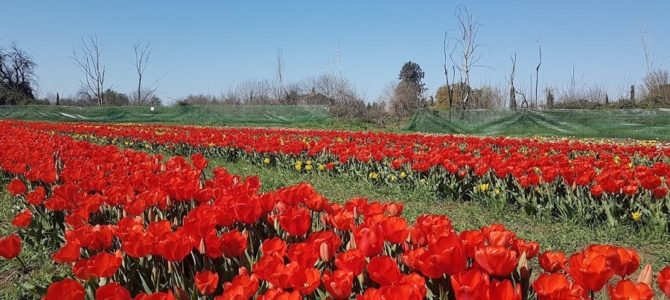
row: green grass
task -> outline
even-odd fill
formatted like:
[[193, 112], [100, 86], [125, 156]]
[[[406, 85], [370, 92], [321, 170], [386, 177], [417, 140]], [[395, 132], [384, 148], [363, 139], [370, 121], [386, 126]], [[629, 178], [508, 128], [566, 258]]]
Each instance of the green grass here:
[[[0, 258], [0, 299], [6, 300], [23, 299], [38, 299], [37, 295], [32, 295], [27, 289], [36, 290], [35, 287], [40, 287], [45, 288], [53, 279], [66, 274], [68, 268], [64, 266], [55, 264], [51, 259], [50, 255], [54, 249], [48, 249], [42, 245], [38, 244], [27, 244], [24, 242], [22, 246], [22, 251], [18, 259], [6, 260]], [[0, 191], [0, 236], [5, 236], [16, 231], [11, 222], [17, 210], [15, 199], [11, 196], [2, 188]], [[3, 187], [8, 183], [4, 181], [0, 183]], [[25, 266], [20, 263], [25, 263]]]
[[391, 187], [378, 187], [369, 182], [360, 180], [344, 175], [333, 176], [318, 174], [309, 174], [260, 166], [244, 162], [225, 162], [218, 160], [211, 160], [210, 165], [214, 166], [218, 165], [226, 167], [231, 173], [246, 176], [258, 175], [263, 185], [262, 189], [266, 191], [301, 182], [310, 182], [317, 191], [333, 201], [342, 202], [357, 196], [367, 197], [373, 200], [392, 201], [402, 201], [405, 205], [404, 216], [411, 220], [422, 214], [444, 214], [450, 217], [457, 230], [475, 229], [494, 223], [501, 223], [518, 234], [522, 238], [539, 242], [542, 250], [560, 250], [569, 253], [581, 250], [589, 244], [600, 243], [631, 247], [637, 249], [642, 257], [642, 262], [652, 264], [655, 270], [670, 264], [670, 242], [665, 238], [651, 238], [635, 232], [629, 228], [623, 227], [589, 226], [581, 223], [577, 220], [557, 222], [553, 220], [528, 215], [522, 212], [510, 211], [509, 207], [504, 211], [496, 211], [479, 203], [456, 201], [448, 199], [438, 199], [425, 187], [410, 188], [397, 186]]

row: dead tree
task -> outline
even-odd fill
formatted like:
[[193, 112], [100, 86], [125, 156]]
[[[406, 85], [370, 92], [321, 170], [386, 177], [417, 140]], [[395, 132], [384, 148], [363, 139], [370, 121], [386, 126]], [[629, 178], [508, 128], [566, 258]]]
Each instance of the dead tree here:
[[277, 94], [278, 94], [277, 100], [280, 100], [280, 98], [284, 97], [284, 72], [283, 51], [281, 48], [277, 47], [276, 52], [276, 66], [277, 78], [279, 86], [278, 89], [279, 89]]
[[521, 96], [522, 98], [521, 108], [528, 108], [528, 103], [526, 95], [521, 91], [515, 91], [516, 93], [517, 94]]
[[[444, 63], [443, 66], [446, 84], [447, 90], [447, 97], [449, 105], [450, 116], [451, 118], [451, 111], [453, 107], [453, 89], [450, 83], [449, 77], [448, 58], [447, 52], [450, 51], [447, 49], [451, 48], [449, 56], [453, 63], [453, 54], [456, 47], [450, 47], [450, 40], [448, 37], [449, 31], [446, 31], [444, 35], [443, 46]], [[455, 79], [455, 70], [452, 65], [452, 79]]]
[[84, 75], [84, 80], [80, 81], [84, 90], [95, 97], [98, 105], [101, 106], [106, 103], [104, 97], [104, 91], [105, 67], [101, 61], [101, 49], [96, 36], [94, 36], [89, 39], [88, 43], [85, 39], [81, 38], [82, 46], [79, 52], [73, 49], [73, 55], [71, 58], [77, 65]]
[[535, 105], [537, 108], [538, 96], [538, 92], [539, 74], [539, 70], [542, 63], [542, 56], [541, 45], [538, 40], [539, 61], [537, 66], [536, 67], [535, 72], [536, 70], [535, 83]]
[[653, 54], [653, 45], [649, 45], [647, 28], [643, 26], [640, 31], [641, 35], [641, 42], [644, 54], [647, 71], [647, 72], [651, 72], [655, 67], [655, 60]]
[[34, 71], [37, 65], [29, 54], [18, 47], [16, 43], [12, 43], [11, 47], [7, 53], [0, 47], [0, 88], [15, 91], [31, 99], [34, 99], [33, 85], [35, 84], [35, 78], [36, 76]]
[[149, 100], [155, 92], [157, 88], [156, 82], [149, 88], [145, 90], [142, 89], [142, 85], [146, 68], [150, 59], [151, 49], [149, 41], [138, 41], [133, 45], [134, 47], [135, 60], [134, 64], [138, 77], [137, 92], [135, 102], [138, 104], [143, 104]]
[[509, 80], [510, 88], [509, 96], [510, 98], [510, 108], [514, 110], [518, 109], [517, 108], [516, 96], [516, 92], [514, 84], [514, 80], [516, 63], [516, 52], [514, 55], [510, 57], [512, 64], [512, 68]]
[[458, 24], [457, 29], [458, 35], [455, 40], [460, 49], [460, 56], [461, 62], [458, 68], [461, 74], [463, 87], [464, 86], [462, 100], [463, 109], [467, 108], [467, 103], [470, 97], [471, 92], [470, 85], [470, 73], [473, 67], [477, 65], [479, 61], [482, 57], [479, 49], [481, 46], [477, 41], [478, 30], [480, 25], [476, 17], [464, 6], [459, 6], [456, 12], [456, 17]]

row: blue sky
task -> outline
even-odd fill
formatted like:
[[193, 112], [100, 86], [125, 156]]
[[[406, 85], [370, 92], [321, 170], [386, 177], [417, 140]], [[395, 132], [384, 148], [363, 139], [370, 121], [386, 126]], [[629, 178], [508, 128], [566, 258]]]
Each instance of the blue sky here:
[[0, 29], [0, 45], [6, 46], [13, 41], [30, 53], [38, 64], [39, 91], [42, 96], [57, 91], [64, 95], [75, 94], [81, 74], [69, 58], [82, 37], [97, 36], [103, 48], [103, 60], [107, 67], [107, 82], [112, 88], [124, 92], [132, 91], [136, 80], [133, 67], [133, 43], [139, 39], [150, 40], [153, 47], [151, 61], [146, 74], [146, 82], [160, 78], [159, 96], [168, 101], [194, 93], [219, 94], [228, 87], [249, 79], [274, 78], [277, 47], [282, 48], [286, 79], [291, 81], [321, 74], [334, 68], [336, 54], [339, 48], [342, 71], [370, 101], [374, 101], [388, 84], [395, 81], [402, 64], [409, 60], [419, 63], [426, 74], [425, 82], [431, 93], [443, 82], [442, 65], [442, 37], [445, 30], [456, 26], [454, 11], [457, 5], [464, 4], [478, 16], [480, 23], [479, 41], [483, 46], [483, 68], [473, 70], [472, 83], [504, 86], [510, 67], [509, 55], [517, 53], [517, 85], [528, 86], [537, 60], [537, 40], [543, 46], [543, 64], [540, 74], [540, 87], [563, 87], [568, 83], [574, 65], [576, 75], [586, 86], [601, 85], [613, 94], [625, 90], [627, 85], [640, 83], [646, 69], [640, 39], [640, 28], [646, 27], [661, 67], [670, 68], [670, 41], [668, 37], [670, 0], [628, 1], [601, 0], [581, 1], [283, 1], [21, 1], [7, 0], [0, 14], [4, 25]]

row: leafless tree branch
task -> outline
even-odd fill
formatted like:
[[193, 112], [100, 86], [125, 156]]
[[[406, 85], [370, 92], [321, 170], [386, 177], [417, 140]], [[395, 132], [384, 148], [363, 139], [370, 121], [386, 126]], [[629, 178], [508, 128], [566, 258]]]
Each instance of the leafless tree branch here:
[[105, 66], [101, 63], [101, 48], [97, 38], [97, 36], [91, 36], [88, 42], [82, 38], [81, 40], [82, 46], [79, 52], [73, 49], [73, 55], [71, 58], [80, 69], [84, 75], [84, 79], [80, 81], [84, 89], [89, 93], [95, 97], [98, 105], [101, 106], [106, 103], [104, 97]]

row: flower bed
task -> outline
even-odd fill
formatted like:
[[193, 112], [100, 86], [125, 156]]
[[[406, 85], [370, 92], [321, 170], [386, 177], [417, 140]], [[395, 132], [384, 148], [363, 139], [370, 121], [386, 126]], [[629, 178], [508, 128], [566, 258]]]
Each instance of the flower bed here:
[[652, 145], [583, 142], [569, 139], [551, 140], [387, 133], [251, 128], [220, 128], [156, 125], [113, 125], [66, 123], [50, 123], [5, 121], [3, 125], [50, 132], [68, 133], [80, 139], [181, 155], [203, 153], [208, 156], [229, 160], [241, 159], [270, 167], [291, 168], [297, 172], [339, 174], [344, 173], [381, 185], [427, 185], [438, 195], [457, 199], [482, 201], [497, 207], [512, 205], [531, 213], [595, 224], [622, 224], [639, 228], [652, 232], [666, 234], [670, 229], [670, 202], [667, 179], [670, 175], [670, 148]]
[[[430, 298], [463, 299], [590, 299], [597, 293], [607, 294], [613, 299], [652, 299], [654, 285], [670, 296], [670, 267], [654, 274], [650, 266], [643, 267], [636, 279], [629, 277], [640, 268], [640, 257], [634, 249], [607, 245], [592, 245], [572, 255], [554, 251], [541, 251], [540, 244], [525, 240], [498, 224], [460, 232], [454, 230], [448, 217], [443, 215], [421, 215], [413, 225], [402, 217], [403, 203], [381, 203], [359, 198], [340, 204], [330, 202], [307, 184], [300, 184], [265, 193], [259, 192], [260, 183], [257, 177], [241, 178], [217, 167], [209, 179], [203, 171], [209, 162], [201, 155], [164, 157], [110, 146], [102, 146], [60, 135], [36, 131], [4, 121], [0, 133], [0, 168], [11, 180], [6, 188], [24, 208], [12, 222], [18, 233], [0, 238], [0, 258], [19, 259], [22, 245], [46, 240], [59, 246], [51, 256], [55, 262], [71, 266], [71, 277], [50, 283], [44, 299], [83, 299], [88, 295], [97, 299], [188, 299], [195, 297], [223, 299], [296, 299], [305, 298], [364, 299], [417, 299]], [[537, 277], [530, 275], [536, 260], [541, 268]]]

